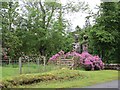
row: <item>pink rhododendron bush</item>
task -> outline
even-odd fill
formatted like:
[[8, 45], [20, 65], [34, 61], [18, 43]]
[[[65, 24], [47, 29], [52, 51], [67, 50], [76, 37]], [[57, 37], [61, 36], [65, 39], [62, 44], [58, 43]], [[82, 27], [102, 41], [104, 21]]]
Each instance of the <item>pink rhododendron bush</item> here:
[[61, 57], [65, 57], [63, 58], [67, 59], [75, 57], [76, 58], [75, 61], [77, 58], [77, 62], [73, 64], [76, 65], [78, 67], [82, 67], [86, 70], [100, 70], [104, 69], [104, 64], [99, 56], [94, 56], [90, 54], [87, 52], [83, 52], [80, 54], [74, 51], [66, 53], [65, 55], [64, 52], [65, 51], [61, 51], [51, 57], [49, 60], [49, 62], [54, 62], [54, 63]]

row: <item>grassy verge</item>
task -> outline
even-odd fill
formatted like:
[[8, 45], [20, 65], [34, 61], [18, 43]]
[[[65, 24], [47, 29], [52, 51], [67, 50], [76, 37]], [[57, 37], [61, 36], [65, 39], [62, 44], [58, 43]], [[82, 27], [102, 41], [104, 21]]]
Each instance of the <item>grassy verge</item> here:
[[17, 76], [13, 78], [14, 77], [5, 79], [1, 82], [2, 87], [4, 88], [8, 88], [17, 86], [22, 85], [22, 86], [25, 85], [29, 85], [34, 83], [43, 82], [54, 81], [69, 80], [74, 78], [79, 77], [82, 79], [82, 78], [86, 77], [86, 76], [76, 70], [71, 70], [67, 69], [65, 70], [59, 69], [61, 70], [57, 70], [45, 73], [37, 74], [25, 74]]
[[105, 70], [101, 71], [77, 71], [81, 73], [83, 73], [81, 74], [88, 76], [86, 77], [81, 79], [80, 77], [77, 77], [73, 79], [67, 80], [60, 80], [56, 81], [42, 82], [37, 84], [27, 85], [21, 86], [17, 86], [17, 88], [67, 88], [76, 87], [80, 88], [81, 87], [85, 87], [91, 85], [98, 84], [96, 83], [101, 83], [109, 81], [116, 80], [118, 79], [118, 71], [110, 70]]
[[[118, 71], [113, 70], [109, 70], [95, 71], [88, 71], [72, 70], [68, 70], [64, 69], [66, 70], [57, 70], [42, 74], [27, 75], [23, 75], [13, 78], [14, 79], [8, 79], [10, 84], [11, 81], [9, 80], [12, 80], [13, 84], [14, 82], [18, 83], [16, 85], [12, 84], [12, 87], [17, 88], [64, 88], [79, 87], [83, 87], [95, 84], [109, 81], [116, 80], [118, 79]], [[39, 79], [38, 82], [34, 82], [32, 81], [36, 80]], [[22, 82], [24, 82], [24, 84], [19, 84]], [[25, 82], [26, 80], [26, 84]], [[33, 83], [30, 83], [31, 82]]]

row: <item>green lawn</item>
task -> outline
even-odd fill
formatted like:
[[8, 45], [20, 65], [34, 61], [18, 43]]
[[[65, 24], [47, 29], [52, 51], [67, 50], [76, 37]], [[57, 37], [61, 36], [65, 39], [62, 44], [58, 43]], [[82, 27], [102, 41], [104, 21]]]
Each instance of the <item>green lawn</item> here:
[[[54, 70], [59, 69], [59, 66], [51, 65], [46, 65], [45, 67], [42, 65], [37, 66], [36, 64], [31, 63], [31, 65], [30, 63], [28, 67], [28, 64], [24, 64], [22, 68], [22, 74], [29, 74], [32, 73], [30, 74], [37, 73], [42, 73]], [[0, 80], [3, 79], [16, 76], [20, 75], [19, 72], [19, 66], [17, 65], [8, 65], [1, 67], [0, 65]]]
[[17, 86], [17, 88], [65, 88], [78, 87], [78, 88], [87, 86], [95, 84], [109, 81], [116, 80], [118, 79], [118, 71], [112, 70], [95, 71], [79, 71], [78, 69], [78, 72], [83, 74], [87, 76], [86, 78], [82, 78], [81, 80], [81, 77], [77, 77], [72, 79], [66, 80], [57, 80], [57, 81], [55, 80], [44, 82], [37, 83], [30, 85]]
[[[30, 68], [24, 65], [23, 70], [24, 76], [24, 74], [29, 72], [30, 73], [31, 73], [29, 77], [32, 77], [32, 75], [41, 75], [41, 73], [51, 73], [55, 75], [56, 77], [60, 76], [60, 77], [62, 76], [63, 77], [71, 75], [69, 74], [74, 75], [74, 73], [78, 73], [83, 75], [86, 77], [82, 78], [80, 77], [82, 76], [76, 76], [73, 78], [57, 80], [52, 79], [54, 80], [43, 81], [38, 83], [36, 83], [25, 85], [18, 85], [14, 87], [21, 88], [65, 88], [78, 87], [80, 87], [78, 88], [83, 87], [95, 84], [109, 81], [113, 80], [117, 80], [118, 78], [118, 71], [114, 70], [109, 70], [93, 71], [76, 70], [70, 70], [66, 69], [62, 70], [58, 68], [61, 68], [56, 66], [51, 65], [47, 65], [44, 69], [44, 66], [41, 65], [39, 68], [35, 65], [32, 65], [32, 68]], [[12, 66], [8, 65], [10, 66], [0, 67], [0, 75], [2, 75], [2, 77], [0, 77], [0, 80], [4, 80], [8, 78], [9, 80], [9, 78], [13, 78], [17, 76], [19, 77], [20, 76], [19, 71], [19, 70], [18, 66]], [[19, 78], [18, 79], [19, 81]]]

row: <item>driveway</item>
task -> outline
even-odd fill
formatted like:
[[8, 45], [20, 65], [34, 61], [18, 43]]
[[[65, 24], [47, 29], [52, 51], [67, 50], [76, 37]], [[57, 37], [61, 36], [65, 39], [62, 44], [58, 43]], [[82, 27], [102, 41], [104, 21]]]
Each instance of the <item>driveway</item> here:
[[118, 81], [119, 80], [114, 80], [114, 81], [102, 83], [100, 84], [96, 84], [91, 86], [83, 87], [86, 88], [118, 88], [119, 87], [120, 89], [120, 80]]

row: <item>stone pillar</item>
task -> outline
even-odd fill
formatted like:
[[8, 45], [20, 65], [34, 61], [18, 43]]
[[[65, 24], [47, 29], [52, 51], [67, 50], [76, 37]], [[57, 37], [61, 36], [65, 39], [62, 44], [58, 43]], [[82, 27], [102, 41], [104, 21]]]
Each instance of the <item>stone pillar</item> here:
[[79, 35], [77, 34], [74, 35], [75, 39], [75, 42], [73, 44], [73, 50], [77, 52], [77, 53], [81, 53], [81, 46], [79, 42]]
[[82, 50], [83, 52], [86, 51], [88, 52], [88, 37], [89, 36], [85, 35], [83, 37]]

